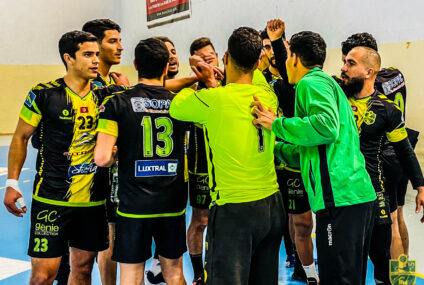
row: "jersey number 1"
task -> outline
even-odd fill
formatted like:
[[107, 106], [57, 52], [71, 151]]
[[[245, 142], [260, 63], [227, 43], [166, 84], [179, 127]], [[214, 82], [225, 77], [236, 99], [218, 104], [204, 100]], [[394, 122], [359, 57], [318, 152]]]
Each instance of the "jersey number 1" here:
[[[171, 137], [173, 130], [173, 125], [171, 119], [167, 117], [159, 117], [154, 120], [155, 128], [156, 130], [163, 129], [162, 131], [157, 133], [155, 151], [157, 155], [161, 157], [165, 157], [169, 156], [172, 152], [173, 148], [173, 141]], [[143, 147], [144, 157], [153, 157], [153, 133], [152, 118], [149, 116], [144, 116], [142, 120], [141, 124], [143, 128]], [[159, 142], [163, 143], [163, 147], [159, 145]]]

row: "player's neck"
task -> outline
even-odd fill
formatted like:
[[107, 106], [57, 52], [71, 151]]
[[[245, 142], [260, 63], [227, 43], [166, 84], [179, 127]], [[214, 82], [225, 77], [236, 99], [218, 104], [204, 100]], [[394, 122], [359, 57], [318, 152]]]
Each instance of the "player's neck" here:
[[138, 79], [138, 83], [141, 83], [146, 85], [163, 86], [164, 86], [164, 82], [163, 77], [159, 79], [157, 78], [148, 79], [146, 78], [140, 78]]
[[98, 71], [102, 77], [106, 79], [109, 83], [110, 79], [109, 73], [112, 65], [104, 62], [105, 61], [99, 61], [98, 70]]
[[281, 76], [277, 68], [270, 65], [269, 68], [270, 72], [274, 75], [278, 77], [282, 77]]
[[229, 66], [229, 68], [227, 68], [226, 77], [226, 83], [248, 84], [252, 84], [253, 72], [245, 73], [235, 69]]
[[375, 82], [366, 81], [365, 80], [364, 85], [361, 91], [355, 95], [355, 98], [358, 99], [364, 98], [369, 96], [373, 94], [375, 92], [374, 83]]
[[91, 80], [80, 77], [77, 76], [71, 72], [67, 72], [67, 73], [64, 77], [65, 84], [75, 93], [79, 95], [81, 97], [83, 97], [89, 93], [90, 89], [90, 81]]

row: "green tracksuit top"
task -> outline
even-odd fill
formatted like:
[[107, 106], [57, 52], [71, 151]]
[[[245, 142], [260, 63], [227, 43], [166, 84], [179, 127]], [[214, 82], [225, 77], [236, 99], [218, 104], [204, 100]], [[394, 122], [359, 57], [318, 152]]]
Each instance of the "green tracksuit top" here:
[[258, 129], [252, 124], [251, 105], [254, 95], [258, 96], [265, 106], [270, 107], [276, 111], [278, 103], [277, 97], [271, 90], [261, 72], [255, 72], [253, 81], [255, 85], [230, 83], [225, 86], [197, 91], [187, 88], [179, 92], [171, 102], [170, 114], [173, 118], [184, 121], [190, 121], [203, 124], [205, 129], [205, 142], [207, 151], [209, 178], [212, 201], [218, 205], [229, 203], [241, 203], [255, 201], [265, 198], [277, 192], [278, 188], [273, 157], [275, 142], [275, 136], [272, 132], [265, 129]]
[[315, 212], [325, 208], [346, 206], [373, 201], [376, 197], [370, 178], [366, 170], [364, 158], [360, 151], [359, 138], [352, 110], [344, 93], [336, 82], [319, 68], [313, 68], [296, 85], [295, 117], [291, 118], [282, 117], [274, 121], [272, 129], [275, 134], [288, 143], [279, 142], [275, 149], [276, 155], [288, 164], [294, 167], [300, 167], [302, 176], [309, 199], [311, 209]]

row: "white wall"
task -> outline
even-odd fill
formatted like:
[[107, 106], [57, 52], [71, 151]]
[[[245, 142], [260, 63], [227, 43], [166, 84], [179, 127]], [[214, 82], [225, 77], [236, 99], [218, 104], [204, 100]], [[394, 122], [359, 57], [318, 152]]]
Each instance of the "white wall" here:
[[242, 25], [262, 29], [270, 17], [283, 17], [287, 23], [287, 36], [302, 30], [311, 30], [321, 33], [330, 48], [339, 47], [341, 41], [354, 32], [370, 32], [376, 37], [379, 43], [424, 40], [424, 22], [422, 18], [424, 7], [424, 0], [360, 0], [356, 1], [340, 0], [262, 0], [192, 0], [192, 18], [147, 30], [145, 0], [0, 0], [0, 64], [39, 65], [61, 64], [58, 55], [57, 46], [58, 40], [63, 33], [75, 29], [80, 29], [83, 23], [94, 18], [109, 18], [119, 23], [123, 29], [122, 35], [125, 48], [123, 64], [131, 64], [134, 47], [139, 40], [154, 35], [167, 35], [174, 41], [182, 61], [186, 61], [189, 54], [188, 50], [191, 42], [197, 37], [208, 36], [213, 40], [218, 51], [222, 55], [225, 50], [228, 37], [234, 29]]
[[85, 22], [97, 18], [109, 18], [120, 22], [121, 1], [111, 0], [25, 0], [0, 0], [0, 64], [17, 65], [50, 65], [61, 64], [58, 49], [58, 42], [62, 34], [75, 29], [80, 30]]
[[228, 0], [192, 0], [192, 17], [182, 21], [148, 30], [146, 26], [145, 1], [135, 0], [124, 0], [122, 4], [123, 35], [127, 46], [130, 51], [125, 53], [125, 62], [130, 62], [132, 55], [132, 50], [138, 40], [155, 35], [163, 35], [168, 36], [174, 41], [180, 56], [181, 60], [185, 61], [189, 55], [189, 47], [191, 42], [198, 37], [207, 36], [211, 38], [221, 56], [226, 48], [226, 43], [229, 36], [234, 29], [240, 26], [249, 26], [259, 29], [263, 29], [267, 20], [273, 17], [280, 17], [285, 19], [287, 24], [287, 36], [302, 30], [312, 30], [321, 34], [327, 42], [329, 48], [340, 48], [340, 42], [355, 32], [369, 32], [373, 34], [379, 43], [424, 40], [424, 23], [422, 19], [424, 10], [424, 0], [408, 0], [404, 1], [394, 0], [360, 0], [356, 1], [340, 0], [265, 0], [261, 1], [249, 0], [232, 1]]

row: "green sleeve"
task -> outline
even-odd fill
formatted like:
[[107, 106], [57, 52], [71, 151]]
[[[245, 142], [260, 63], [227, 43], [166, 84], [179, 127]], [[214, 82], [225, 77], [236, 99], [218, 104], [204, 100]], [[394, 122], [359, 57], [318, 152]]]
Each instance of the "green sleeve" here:
[[275, 134], [282, 139], [293, 144], [301, 146], [313, 146], [332, 143], [338, 138], [340, 124], [339, 119], [338, 108], [334, 92], [335, 92], [329, 84], [325, 84], [318, 81], [307, 80], [299, 82], [296, 88], [296, 112], [298, 117], [288, 118], [279, 118], [274, 121], [272, 125], [272, 129]]
[[285, 164], [292, 168], [300, 169], [300, 155], [299, 146], [294, 145], [292, 144], [281, 142], [277, 142], [274, 149], [274, 154]]
[[202, 124], [206, 124], [208, 120], [210, 112], [211, 106], [210, 106], [213, 96], [211, 93], [213, 93], [214, 89], [203, 89], [197, 92], [190, 88], [185, 88], [178, 93], [174, 98], [171, 103], [169, 111], [171, 116], [172, 117], [178, 120], [194, 122]]

